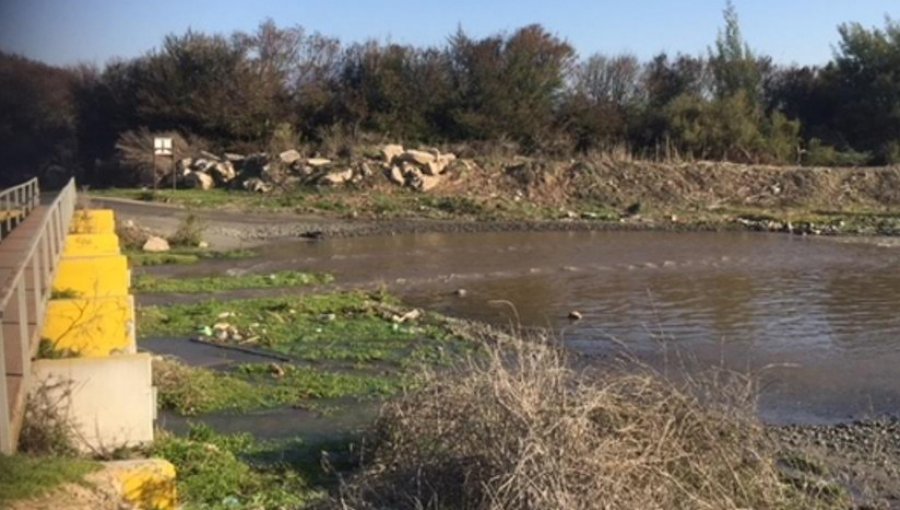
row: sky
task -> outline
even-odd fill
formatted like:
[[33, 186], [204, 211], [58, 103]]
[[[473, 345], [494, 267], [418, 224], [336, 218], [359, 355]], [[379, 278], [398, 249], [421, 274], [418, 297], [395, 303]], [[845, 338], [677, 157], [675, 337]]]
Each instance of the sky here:
[[[661, 51], [704, 54], [722, 25], [722, 10], [726, 0], [393, 0], [71, 0], [0, 0], [0, 49], [55, 65], [84, 63], [103, 64], [116, 57], [132, 58], [159, 46], [166, 33], [182, 33], [189, 28], [205, 32], [228, 34], [235, 30], [252, 31], [263, 19], [272, 18], [280, 27], [298, 25], [349, 42], [373, 38], [402, 44], [441, 45], [460, 26], [472, 36], [480, 37], [538, 22], [573, 45], [580, 55], [631, 53], [645, 60]], [[744, 36], [754, 50], [784, 64], [823, 64], [829, 60], [839, 39], [836, 26], [845, 22], [858, 22], [868, 27], [883, 27], [886, 14], [900, 20], [900, 0], [735, 0]]]

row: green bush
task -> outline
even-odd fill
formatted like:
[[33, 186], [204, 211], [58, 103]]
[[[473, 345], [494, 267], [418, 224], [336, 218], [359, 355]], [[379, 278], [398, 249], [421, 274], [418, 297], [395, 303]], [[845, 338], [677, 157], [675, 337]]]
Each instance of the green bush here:
[[813, 138], [809, 143], [802, 159], [803, 164], [809, 166], [833, 166], [842, 167], [859, 166], [867, 164], [871, 161], [871, 154], [863, 152], [858, 152], [851, 149], [844, 151], [840, 151], [832, 146], [824, 144], [820, 139]]

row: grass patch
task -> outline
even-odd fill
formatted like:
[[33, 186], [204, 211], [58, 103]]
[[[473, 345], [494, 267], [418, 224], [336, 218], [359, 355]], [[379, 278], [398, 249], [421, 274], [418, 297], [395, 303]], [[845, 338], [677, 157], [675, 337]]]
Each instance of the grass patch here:
[[396, 393], [402, 386], [402, 378], [362, 374], [331, 372], [314, 368], [285, 365], [249, 364], [241, 365], [235, 372], [224, 372], [188, 366], [172, 359], [155, 358], [153, 368], [154, 383], [158, 390], [160, 408], [173, 410], [183, 415], [197, 415], [221, 411], [239, 411], [286, 406], [297, 406], [314, 399], [365, 398], [386, 396]]
[[66, 483], [83, 483], [84, 477], [100, 468], [100, 464], [89, 460], [63, 457], [35, 457], [23, 455], [6, 456], [0, 455], [0, 504], [18, 500], [39, 497]]
[[474, 344], [453, 334], [441, 318], [424, 314], [417, 319], [400, 323], [397, 319], [406, 311], [390, 296], [357, 292], [339, 292], [298, 297], [226, 301], [212, 301], [196, 304], [141, 308], [137, 322], [140, 337], [189, 337], [200, 331], [213, 329], [216, 324], [225, 321], [239, 336], [231, 335], [221, 340], [264, 347], [295, 358], [311, 361], [338, 361], [356, 363], [376, 362], [402, 368], [417, 359], [428, 359], [430, 364], [447, 362], [455, 356], [471, 350]]
[[162, 253], [153, 253], [134, 250], [129, 250], [125, 252], [132, 266], [139, 267], [166, 265], [182, 265], [193, 264], [203, 260], [233, 260], [250, 258], [258, 255], [255, 251], [245, 249], [221, 251], [214, 251], [198, 248], [178, 248], [171, 251]]
[[[444, 220], [550, 220], [561, 219], [561, 210], [557, 207], [538, 206], [525, 199], [515, 200], [501, 196], [479, 197], [423, 194], [406, 190], [360, 192], [352, 189], [324, 189], [302, 188], [284, 194], [263, 196], [245, 191], [215, 189], [206, 191], [192, 190], [158, 190], [155, 194], [133, 189], [115, 189], [91, 191], [96, 195], [178, 204], [188, 208], [207, 209], [227, 209], [249, 211], [278, 211], [338, 217], [354, 217], [386, 219], [403, 219], [418, 218]], [[618, 220], [618, 214], [593, 204], [584, 203], [571, 208], [581, 219], [611, 221]]]
[[264, 450], [267, 445], [256, 442], [249, 434], [221, 435], [204, 426], [193, 426], [186, 438], [163, 434], [150, 449], [151, 454], [165, 459], [174, 464], [178, 473], [177, 485], [180, 501], [188, 508], [223, 509], [246, 508], [299, 508], [321, 497], [321, 493], [310, 488], [297, 471], [284, 464], [270, 463], [266, 465], [252, 464], [247, 459]]
[[212, 293], [244, 289], [265, 288], [284, 288], [317, 285], [330, 283], [333, 279], [332, 275], [294, 271], [282, 271], [265, 275], [250, 274], [237, 276], [224, 276], [193, 278], [163, 278], [147, 274], [137, 275], [134, 279], [133, 287], [136, 292], [159, 293]]

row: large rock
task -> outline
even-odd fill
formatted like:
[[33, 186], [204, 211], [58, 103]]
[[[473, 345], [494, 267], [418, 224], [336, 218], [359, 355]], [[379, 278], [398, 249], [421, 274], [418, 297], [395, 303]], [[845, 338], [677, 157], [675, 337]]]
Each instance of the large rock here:
[[170, 250], [170, 246], [167, 240], [163, 238], [156, 236], [150, 236], [147, 240], [142, 246], [142, 250], [146, 252], [158, 253], [161, 252], [167, 252]]
[[444, 171], [445, 165], [441, 163], [439, 159], [434, 160], [426, 164], [421, 167], [423, 172], [427, 175], [432, 176], [438, 176]]
[[175, 166], [178, 171], [183, 174], [191, 169], [193, 164], [193, 159], [188, 157], [189, 158], [183, 158], [177, 161]]
[[404, 152], [404, 146], [397, 144], [389, 144], [382, 147], [381, 152], [383, 156], [386, 163], [392, 163], [395, 158]]
[[229, 161], [215, 163], [210, 169], [209, 173], [214, 179], [217, 184], [227, 184], [236, 178], [236, 172], [231, 162]]
[[441, 154], [437, 157], [437, 161], [445, 167], [456, 160], [457, 156], [452, 153], [444, 153], [446, 154]]
[[427, 175], [419, 171], [412, 170], [405, 173], [406, 183], [409, 187], [418, 191], [426, 192], [438, 186], [442, 180], [440, 176], [435, 176]]
[[328, 159], [324, 158], [311, 158], [306, 161], [307, 165], [316, 169], [331, 165], [332, 161]]
[[198, 158], [193, 160], [190, 166], [190, 169], [198, 171], [204, 171], [210, 163], [209, 159], [202, 158]]
[[351, 181], [353, 177], [354, 173], [352, 169], [347, 169], [347, 170], [335, 172], [331, 172], [322, 176], [319, 182], [322, 184], [335, 186], [336, 185], [342, 185]]
[[243, 188], [248, 191], [260, 193], [268, 193], [273, 188], [269, 184], [265, 182], [262, 179], [255, 177], [245, 180], [242, 184]]
[[425, 165], [436, 160], [437, 156], [435, 154], [428, 152], [416, 150], [408, 150], [398, 155], [397, 160], [404, 162], [410, 162], [419, 165]]
[[416, 189], [425, 192], [432, 190], [440, 184], [442, 180], [440, 176], [433, 176], [423, 175], [420, 177], [421, 183], [414, 188]]
[[297, 150], [292, 149], [279, 153], [279, 158], [284, 164], [291, 165], [300, 160], [302, 156]]
[[390, 181], [398, 185], [403, 186], [406, 182], [404, 174], [400, 167], [395, 165], [390, 168], [388, 175]]
[[212, 177], [204, 172], [195, 171], [188, 174], [185, 178], [185, 183], [188, 187], [205, 190], [208, 190], [214, 187], [214, 181]]

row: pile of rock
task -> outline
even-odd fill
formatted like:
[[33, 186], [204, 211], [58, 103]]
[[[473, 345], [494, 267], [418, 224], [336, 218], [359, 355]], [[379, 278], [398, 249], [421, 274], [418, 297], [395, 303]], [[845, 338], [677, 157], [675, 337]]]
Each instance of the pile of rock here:
[[184, 158], [178, 161], [175, 166], [176, 178], [178, 182], [189, 187], [207, 190], [217, 186], [221, 187], [229, 185], [238, 175], [233, 161], [226, 156], [221, 157], [203, 150], [198, 158]]
[[[339, 186], [362, 181], [376, 175], [372, 168], [378, 168], [378, 159], [363, 159], [349, 163], [338, 164], [329, 159], [317, 157], [311, 158], [304, 157], [298, 150], [290, 149], [274, 155], [260, 152], [248, 155], [229, 153], [220, 156], [204, 151], [197, 157], [180, 159], [176, 164], [174, 177], [179, 185], [206, 190], [216, 187], [238, 188], [265, 194], [275, 189], [287, 189], [301, 185]], [[454, 154], [441, 154], [437, 149], [421, 150], [406, 150], [401, 145], [391, 144], [381, 148], [383, 174], [393, 183], [421, 191], [429, 191], [441, 183], [448, 168], [457, 158]]]
[[456, 156], [450, 153], [442, 154], [436, 149], [431, 149], [426, 151], [418, 150], [406, 150], [400, 145], [391, 144], [383, 147], [382, 152], [385, 161], [388, 178], [397, 185], [405, 186], [420, 191], [429, 191], [440, 184], [449, 165], [456, 160]]

